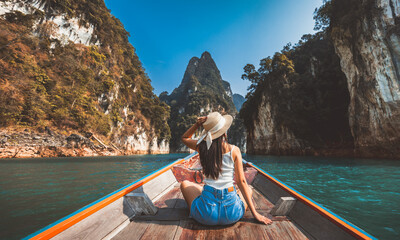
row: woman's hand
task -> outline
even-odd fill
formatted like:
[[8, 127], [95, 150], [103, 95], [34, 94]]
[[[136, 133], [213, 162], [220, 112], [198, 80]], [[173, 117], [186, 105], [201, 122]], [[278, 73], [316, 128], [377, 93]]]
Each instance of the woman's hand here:
[[201, 126], [207, 119], [207, 116], [203, 116], [205, 117], [198, 117], [197, 119], [197, 123], [196, 121], [197, 126]]
[[255, 215], [256, 220], [267, 225], [272, 224], [272, 220], [258, 213]]

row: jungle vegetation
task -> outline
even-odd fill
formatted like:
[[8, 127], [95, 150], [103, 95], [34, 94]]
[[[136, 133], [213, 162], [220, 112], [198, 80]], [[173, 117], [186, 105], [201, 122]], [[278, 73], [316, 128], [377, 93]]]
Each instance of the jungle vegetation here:
[[316, 29], [324, 29], [313, 35], [307, 34], [303, 36], [299, 42], [293, 45], [289, 43], [279, 52], [260, 60], [260, 65], [258, 69], [252, 64], [247, 64], [244, 69], [243, 79], [251, 82], [245, 102], [242, 107], [240, 114], [248, 131], [252, 131], [259, 112], [261, 101], [268, 101], [271, 105], [272, 120], [278, 125], [287, 127], [298, 138], [306, 141], [316, 148], [331, 145], [344, 145], [351, 144], [352, 138], [349, 126], [347, 109], [349, 104], [349, 95], [346, 78], [340, 67], [339, 59], [335, 53], [333, 45], [330, 39], [329, 32], [325, 31], [327, 22], [317, 14], [323, 10], [316, 9], [316, 16], [317, 20]]
[[[154, 94], [150, 79], [145, 72], [133, 46], [128, 41], [129, 34], [118, 19], [111, 15], [103, 0], [41, 0], [44, 11], [37, 10], [31, 14], [26, 15], [18, 11], [6, 14], [0, 22], [0, 126], [4, 127], [17, 125], [36, 127], [52, 126], [58, 129], [81, 131], [91, 131], [107, 137], [118, 129], [126, 134], [135, 133], [139, 123], [148, 134], [157, 136], [159, 140], [170, 138], [170, 131], [167, 122], [169, 115], [169, 107]], [[94, 30], [89, 46], [71, 42], [63, 44], [51, 34], [56, 30], [50, 18], [64, 14], [66, 19], [74, 18], [79, 19], [79, 25], [87, 27], [92, 26]]]

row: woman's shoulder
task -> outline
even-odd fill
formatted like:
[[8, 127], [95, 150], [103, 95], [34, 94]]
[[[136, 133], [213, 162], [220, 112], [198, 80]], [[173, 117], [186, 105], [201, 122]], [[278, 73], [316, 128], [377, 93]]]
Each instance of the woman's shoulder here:
[[240, 148], [232, 144], [231, 143], [231, 147], [232, 155], [233, 159], [236, 159], [236, 156], [241, 154]]
[[231, 150], [234, 150], [236, 146], [232, 144], [229, 144]]

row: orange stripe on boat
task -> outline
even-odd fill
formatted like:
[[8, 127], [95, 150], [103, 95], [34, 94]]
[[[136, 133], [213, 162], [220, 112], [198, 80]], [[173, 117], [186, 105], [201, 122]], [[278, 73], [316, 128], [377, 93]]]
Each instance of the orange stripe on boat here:
[[76, 214], [54, 226], [46, 230], [31, 238], [33, 240], [44, 239], [48, 239], [53, 237], [94, 213], [122, 197], [128, 193], [132, 191], [153, 179], [172, 168], [173, 166], [181, 163], [185, 161], [185, 158], [177, 161], [173, 164], [161, 169], [153, 174], [140, 181], [136, 183], [130, 187], [122, 190], [118, 192], [98, 203]]
[[371, 239], [371, 238], [349, 225], [345, 222], [338, 218], [319, 206], [312, 202], [308, 199], [304, 197], [297, 192], [282, 183], [259, 168], [250, 163], [247, 164], [251, 166], [258, 170], [258, 172], [276, 184], [281, 188], [294, 196], [298, 199], [318, 212], [332, 222], [343, 229], [350, 234], [358, 239]]

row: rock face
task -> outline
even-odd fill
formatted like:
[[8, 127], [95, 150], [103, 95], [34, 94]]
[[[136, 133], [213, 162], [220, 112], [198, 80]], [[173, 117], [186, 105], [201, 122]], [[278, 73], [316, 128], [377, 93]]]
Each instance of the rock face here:
[[240, 149], [242, 153], [246, 153], [247, 151], [247, 138], [246, 129], [242, 119], [237, 114], [233, 121], [232, 125], [228, 131], [228, 142], [240, 148]]
[[276, 120], [274, 115], [276, 110], [270, 105], [275, 103], [265, 95], [263, 94], [260, 100], [259, 110], [252, 127], [250, 131], [248, 131], [248, 153], [255, 154], [289, 155], [303, 155], [308, 154], [311, 147], [307, 142], [295, 136], [291, 129], [281, 122]]
[[381, 157], [398, 158], [400, 154], [400, 27], [400, 2], [396, 0], [364, 0], [362, 1], [333, 1], [333, 14], [331, 22], [331, 33], [336, 52], [339, 56], [342, 69], [346, 76], [350, 94], [349, 119], [351, 130], [354, 140], [356, 155], [368, 157]]
[[77, 134], [66, 135], [57, 133], [47, 128], [46, 131], [32, 131], [28, 129], [23, 130], [21, 129], [14, 129], [0, 130], [0, 158], [23, 158], [46, 157], [56, 157], [79, 156], [103, 156], [118, 155], [122, 154], [116, 149], [102, 146], [98, 143], [96, 144], [89, 139], [81, 135]]
[[[93, 38], [94, 27], [92, 24], [88, 24], [88, 26], [81, 26], [79, 23], [80, 19], [75, 17], [69, 19], [66, 13], [60, 13], [62, 14], [52, 16], [48, 19], [44, 19], [44, 23], [51, 23], [54, 27], [52, 32], [50, 33], [52, 37], [60, 40], [62, 44], [66, 45], [70, 41], [77, 43], [88, 45], [91, 43], [97, 43], [97, 45], [101, 44]], [[0, 2], [0, 15], [4, 15], [8, 13], [12, 13], [19, 12], [26, 15], [30, 15], [34, 14], [37, 10], [45, 12], [45, 11], [50, 9], [45, 9], [47, 4], [42, 1], [26, 1], [11, 0]], [[39, 32], [33, 32], [39, 37], [40, 37]]]
[[335, 53], [332, 43], [324, 32], [313, 35], [304, 35], [300, 41], [292, 47], [288, 45], [279, 53], [261, 60], [259, 70], [250, 64], [245, 67], [244, 79], [249, 79], [253, 83], [250, 87], [251, 91], [246, 95], [246, 101], [239, 112], [247, 131], [247, 153], [254, 154], [293, 155], [326, 155], [345, 156], [352, 155], [352, 139], [348, 123], [347, 112], [349, 101], [345, 75], [341, 71], [338, 58]]
[[244, 77], [252, 81], [251, 90], [240, 112], [248, 131], [247, 149], [249, 153], [286, 155], [294, 154], [349, 156], [383, 158], [399, 158], [400, 152], [400, 0], [334, 0], [325, 2], [315, 16], [317, 27], [324, 30], [314, 35], [305, 35], [294, 47], [288, 46], [271, 58], [262, 59], [258, 71], [251, 65], [246, 66]]
[[[168, 123], [171, 129], [171, 151], [176, 152], [189, 152], [188, 148], [182, 144], [180, 139], [182, 135], [196, 120], [198, 116], [204, 116], [213, 111], [218, 111], [222, 114], [230, 114], [235, 117], [237, 112], [232, 99], [232, 93], [229, 82], [222, 80], [221, 74], [209, 52], [204, 52], [200, 58], [196, 57], [191, 58], [186, 69], [181, 83], [169, 96], [167, 92], [160, 93], [159, 99], [165, 102], [171, 107], [171, 116]], [[228, 130], [228, 137], [230, 136]]]
[[111, 156], [120, 155], [143, 154], [160, 154], [169, 152], [169, 146], [165, 142], [157, 143], [154, 139], [150, 148], [144, 132], [135, 139], [131, 136], [126, 139], [122, 139], [121, 142], [127, 142], [129, 146], [120, 149], [114, 145], [107, 145], [91, 133], [87, 132], [83, 135], [73, 133], [68, 135], [50, 130], [49, 128], [36, 130], [28, 129], [9, 129], [0, 129], [0, 158], [24, 158], [47, 157], [91, 156]]
[[94, 133], [108, 144], [112, 144], [128, 153], [169, 153], [170, 132], [167, 121], [169, 117], [169, 107], [160, 101], [152, 91], [150, 80], [145, 73], [132, 45], [128, 41], [128, 34], [119, 20], [110, 14], [103, 1], [92, 0], [84, 1], [73, 0], [69, 1], [53, 1], [8, 0], [0, 2], [0, 85], [0, 128], [5, 130], [9, 127], [23, 125], [34, 131], [39, 128], [50, 127], [57, 132], [66, 131], [78, 133], [89, 131]]
[[233, 94], [233, 101], [238, 112], [239, 110], [240, 112], [240, 110], [242, 106], [245, 101], [245, 99], [242, 95], [238, 94], [234, 93], [236, 94]]

